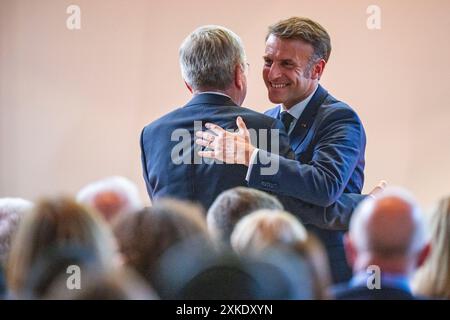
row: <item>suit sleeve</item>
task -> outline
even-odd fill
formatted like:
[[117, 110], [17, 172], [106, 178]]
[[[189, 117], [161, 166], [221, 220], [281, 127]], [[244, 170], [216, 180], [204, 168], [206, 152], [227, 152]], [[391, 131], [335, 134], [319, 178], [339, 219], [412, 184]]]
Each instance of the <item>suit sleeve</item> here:
[[278, 198], [283, 205], [286, 211], [288, 211], [298, 218], [304, 225], [313, 225], [319, 228], [329, 230], [348, 230], [349, 223], [353, 212], [359, 203], [367, 197], [367, 195], [344, 193], [338, 199], [335, 203], [327, 207], [316, 206], [291, 197], [283, 196], [278, 196]]
[[[296, 216], [302, 223], [313, 225], [322, 229], [333, 230], [347, 230], [353, 212], [356, 207], [366, 196], [359, 194], [353, 194], [345, 193], [340, 196], [335, 203], [327, 207], [310, 204], [296, 198], [288, 196], [278, 195], [276, 191], [272, 190], [272, 194], [276, 195], [286, 210]], [[278, 148], [279, 154], [288, 159], [294, 159], [294, 154], [290, 148], [288, 139], [283, 126], [280, 121], [274, 121], [273, 128], [278, 129], [279, 139], [273, 139], [273, 141], [279, 141], [279, 146], [274, 149]], [[274, 147], [272, 143], [272, 152]]]
[[322, 119], [316, 132], [314, 147], [311, 161], [305, 163], [279, 156], [273, 156], [262, 150], [257, 155], [262, 158], [269, 157], [276, 164], [270, 163], [280, 168], [273, 174], [263, 174], [263, 170], [266, 165], [263, 160], [255, 163], [249, 176], [249, 186], [256, 188], [274, 192], [281, 195], [293, 197], [312, 204], [323, 207], [328, 207], [337, 201], [343, 192], [360, 158], [360, 153], [364, 152], [365, 144], [364, 130], [358, 117], [351, 109], [333, 106], [333, 111]]
[[150, 186], [147, 168], [147, 162], [145, 154], [144, 142], [144, 138], [145, 128], [144, 128], [141, 133], [140, 139], [141, 159], [141, 163], [143, 171], [143, 175], [147, 191], [150, 198], [151, 200], [152, 198], [152, 194]]

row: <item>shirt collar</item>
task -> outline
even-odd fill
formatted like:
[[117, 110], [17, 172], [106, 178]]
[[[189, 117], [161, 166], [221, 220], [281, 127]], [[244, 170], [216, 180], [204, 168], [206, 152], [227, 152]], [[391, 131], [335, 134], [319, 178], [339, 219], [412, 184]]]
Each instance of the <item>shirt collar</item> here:
[[199, 92], [195, 94], [197, 95], [208, 94], [212, 94], [224, 96], [230, 98], [232, 101], [231, 97], [221, 92], [211, 91], [206, 91], [202, 92]]
[[316, 86], [315, 90], [305, 99], [299, 102], [293, 106], [288, 110], [287, 111], [281, 103], [280, 108], [280, 113], [284, 111], [286, 111], [290, 114], [297, 120], [299, 119], [302, 113], [310, 101], [317, 90], [319, 86]]

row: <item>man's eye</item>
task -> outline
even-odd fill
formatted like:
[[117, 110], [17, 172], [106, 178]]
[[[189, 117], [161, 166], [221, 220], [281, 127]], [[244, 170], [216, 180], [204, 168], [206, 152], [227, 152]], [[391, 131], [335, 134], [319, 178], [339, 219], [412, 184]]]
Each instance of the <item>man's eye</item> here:
[[271, 66], [272, 65], [272, 61], [270, 60], [265, 60], [264, 62], [265, 66]]

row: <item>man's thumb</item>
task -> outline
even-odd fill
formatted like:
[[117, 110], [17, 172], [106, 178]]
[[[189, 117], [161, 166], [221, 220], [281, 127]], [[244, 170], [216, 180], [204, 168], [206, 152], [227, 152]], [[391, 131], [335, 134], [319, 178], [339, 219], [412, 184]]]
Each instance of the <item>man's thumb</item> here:
[[247, 128], [244, 121], [243, 120], [240, 116], [238, 117], [237, 118], [236, 123], [238, 128], [240, 132], [241, 133], [245, 133], [247, 132]]

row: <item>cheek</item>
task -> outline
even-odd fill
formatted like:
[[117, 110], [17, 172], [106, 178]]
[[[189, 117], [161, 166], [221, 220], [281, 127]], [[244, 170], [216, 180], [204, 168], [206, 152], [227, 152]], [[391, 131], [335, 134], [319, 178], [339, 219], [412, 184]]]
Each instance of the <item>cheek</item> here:
[[264, 66], [262, 73], [262, 74], [264, 81], [266, 81], [267, 83], [268, 79], [269, 69], [265, 67]]

